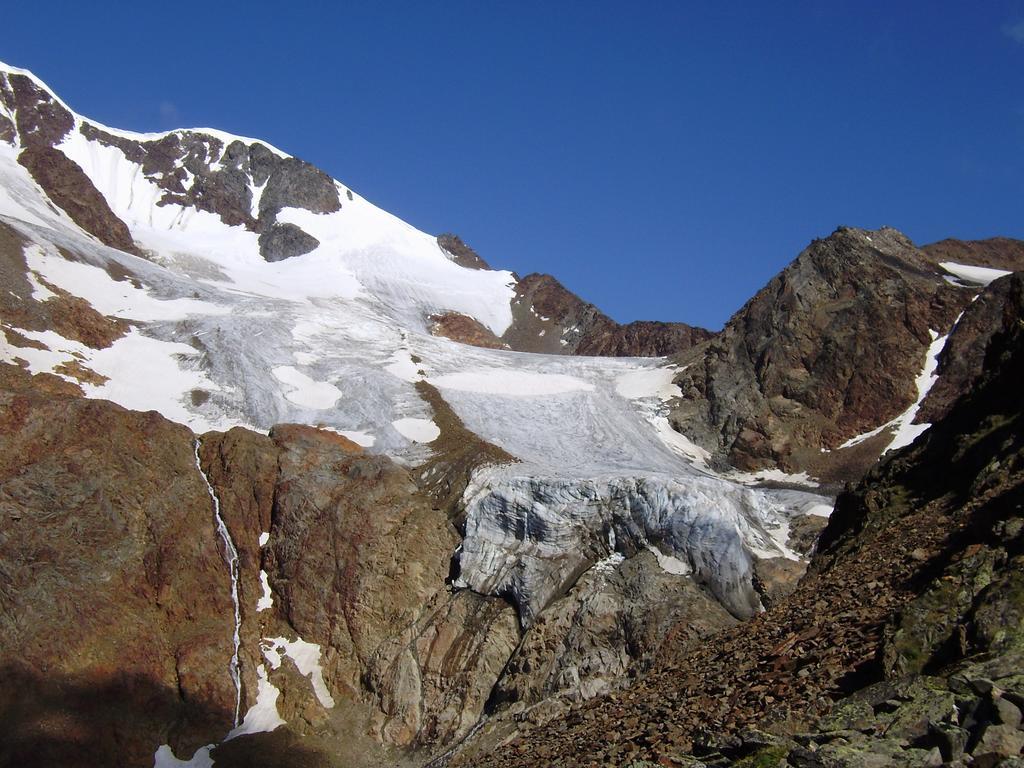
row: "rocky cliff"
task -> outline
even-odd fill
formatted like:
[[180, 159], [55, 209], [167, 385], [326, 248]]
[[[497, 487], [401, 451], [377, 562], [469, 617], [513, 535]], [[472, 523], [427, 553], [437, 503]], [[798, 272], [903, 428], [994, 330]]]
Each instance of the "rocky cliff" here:
[[929, 365], [932, 344], [946, 336], [979, 289], [958, 283], [927, 254], [894, 229], [871, 231], [841, 228], [827, 238], [815, 241], [731, 318], [720, 335], [676, 359], [684, 369], [675, 379], [683, 394], [671, 413], [672, 424], [726, 462], [750, 469], [775, 465], [791, 472], [805, 471], [825, 479], [844, 480], [859, 477], [893, 438], [893, 429], [884, 429], [870, 440], [851, 440], [893, 422], [919, 399], [918, 377]]

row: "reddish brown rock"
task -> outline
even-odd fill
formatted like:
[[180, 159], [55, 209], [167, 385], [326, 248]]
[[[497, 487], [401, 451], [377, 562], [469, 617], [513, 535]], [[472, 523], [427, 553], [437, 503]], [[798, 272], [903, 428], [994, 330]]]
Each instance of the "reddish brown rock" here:
[[478, 253], [468, 245], [457, 235], [450, 233], [444, 233], [437, 237], [438, 246], [456, 263], [465, 268], [487, 270], [491, 268], [484, 259], [480, 257]]
[[711, 331], [685, 324], [639, 321], [622, 326], [568, 290], [554, 276], [531, 273], [516, 283], [516, 295], [512, 303], [513, 323], [501, 339], [514, 350], [560, 354], [619, 356], [663, 356], [682, 352], [714, 335]]
[[114, 754], [123, 765], [151, 765], [156, 745], [169, 741], [183, 754], [224, 735], [231, 726], [235, 692], [227, 667], [232, 651], [230, 582], [213, 522], [210, 499], [194, 461], [191, 433], [153, 413], [132, 413], [112, 404], [45, 392], [22, 376], [4, 377], [8, 386], [0, 392], [0, 568], [5, 577], [0, 592], [0, 713], [5, 723], [1, 762], [14, 765], [106, 765]]
[[433, 315], [428, 318], [431, 333], [436, 336], [441, 336], [462, 343], [484, 348], [497, 349], [503, 349], [508, 347], [476, 319], [454, 311], [442, 314]]

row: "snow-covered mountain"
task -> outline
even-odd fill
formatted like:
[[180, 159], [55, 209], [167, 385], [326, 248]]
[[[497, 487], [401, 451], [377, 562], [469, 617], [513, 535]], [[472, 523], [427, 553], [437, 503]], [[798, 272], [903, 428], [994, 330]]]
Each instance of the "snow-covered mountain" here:
[[[172, 689], [166, 715], [130, 737], [159, 765], [175, 765], [175, 754], [208, 763], [210, 748], [228, 738], [278, 730], [334, 739], [345, 730], [325, 712], [356, 707], [377, 744], [417, 748], [427, 757], [465, 735], [502, 701], [491, 692], [516, 690], [521, 710], [555, 698], [592, 696], [620, 684], [688, 610], [694, 635], [753, 616], [798, 577], [806, 549], [796, 541], [819, 529], [832, 501], [807, 474], [738, 473], [711, 453], [750, 428], [729, 417], [723, 400], [752, 397], [743, 418], [758, 419], [767, 394], [720, 372], [728, 353], [702, 358], [713, 343], [750, 350], [734, 329], [719, 342], [686, 326], [622, 328], [543, 279], [522, 280], [468, 257], [462, 243], [421, 233], [316, 168], [263, 142], [204, 128], [142, 135], [108, 128], [76, 114], [31, 73], [0, 65], [0, 257], [6, 286], [0, 301], [0, 366], [7, 381], [12, 478], [37, 477], [17, 509], [38, 510], [40, 486], [84, 482], [75, 461], [116, 461], [115, 478], [143, 476], [152, 489], [164, 475], [183, 512], [155, 511], [102, 473], [69, 502], [83, 519], [103, 512], [116, 484], [118, 505], [139, 503], [137, 521], [102, 537], [104, 547], [120, 537], [146, 553], [115, 582], [87, 550], [71, 590], [82, 602], [128, 600], [109, 632], [127, 647], [140, 648], [146, 621], [160, 627], [159, 651], [125, 653], [122, 669]], [[37, 642], [26, 664], [74, 678], [111, 662], [89, 643], [81, 655], [54, 662]], [[197, 590], [220, 596], [181, 610], [217, 640], [179, 639], [169, 596]], [[661, 350], [665, 338], [692, 359], [572, 356], [510, 350], [586, 351]], [[103, 425], [137, 448], [95, 446], [87, 424]], [[38, 626], [63, 632], [60, 599]], [[671, 403], [675, 422], [690, 424], [703, 447], [669, 426]], [[12, 633], [0, 645], [15, 655], [29, 642]], [[45, 450], [72, 461], [52, 476]], [[16, 623], [33, 611], [26, 599], [9, 610]], [[476, 347], [436, 334], [456, 326]], [[925, 363], [914, 349], [907, 375], [917, 376]], [[162, 436], [159, 450], [144, 447], [147, 433]], [[82, 399], [114, 402], [136, 415]], [[952, 302], [936, 315], [951, 323]]]

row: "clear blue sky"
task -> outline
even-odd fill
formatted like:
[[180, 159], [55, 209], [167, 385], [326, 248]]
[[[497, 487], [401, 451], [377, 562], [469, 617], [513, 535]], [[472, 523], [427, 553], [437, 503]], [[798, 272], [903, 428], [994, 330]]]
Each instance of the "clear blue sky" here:
[[456, 231], [494, 265], [524, 273], [546, 270], [617, 319], [680, 320], [716, 328], [813, 238], [827, 235], [838, 225], [899, 227], [917, 242], [1002, 235], [1024, 237], [1024, 2], [636, 2], [419, 2], [306, 3], [8, 3], [0, 32], [0, 60], [35, 71], [81, 114], [134, 131], [206, 125], [264, 139], [321, 167], [378, 204], [428, 232]]

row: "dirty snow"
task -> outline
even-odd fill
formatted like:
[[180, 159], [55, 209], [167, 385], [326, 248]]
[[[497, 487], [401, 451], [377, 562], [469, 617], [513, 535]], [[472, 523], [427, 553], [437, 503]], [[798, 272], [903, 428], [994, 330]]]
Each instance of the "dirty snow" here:
[[257, 696], [256, 701], [247, 711], [241, 724], [229, 732], [225, 740], [230, 740], [240, 735], [264, 732], [269, 732], [286, 723], [280, 716], [277, 709], [277, 702], [281, 692], [271, 683], [265, 665], [261, 664], [257, 668]]

